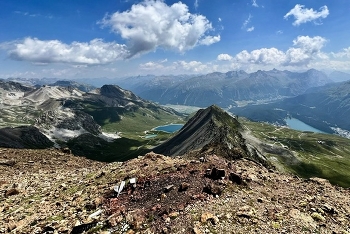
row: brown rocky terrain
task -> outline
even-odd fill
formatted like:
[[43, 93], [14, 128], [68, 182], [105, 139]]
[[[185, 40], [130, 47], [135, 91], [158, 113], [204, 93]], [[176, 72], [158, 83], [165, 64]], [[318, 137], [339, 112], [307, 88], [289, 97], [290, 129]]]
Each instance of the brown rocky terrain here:
[[[315, 178], [305, 180], [289, 174], [283, 174], [246, 159], [232, 160], [200, 151], [178, 157], [169, 157], [152, 153], [121, 163], [116, 162], [107, 164], [93, 161], [54, 149], [42, 150], [8, 149], [0, 148], [0, 233], [157, 233], [332, 233], [350, 233], [350, 193], [348, 189], [333, 186], [323, 179]], [[127, 183], [119, 195], [114, 189], [123, 180]], [[136, 177], [136, 183], [130, 183]]]

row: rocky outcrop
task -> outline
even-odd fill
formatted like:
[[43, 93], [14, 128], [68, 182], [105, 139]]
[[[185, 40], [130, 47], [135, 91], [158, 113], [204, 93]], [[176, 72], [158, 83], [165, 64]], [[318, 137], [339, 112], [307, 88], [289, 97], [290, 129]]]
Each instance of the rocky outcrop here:
[[75, 110], [74, 112], [73, 110], [74, 116], [75, 117], [70, 118], [66, 118], [64, 119], [56, 125], [56, 127], [71, 130], [80, 130], [82, 129], [94, 135], [100, 134], [101, 132], [101, 128], [94, 120], [92, 116], [84, 112], [79, 110]]
[[233, 159], [238, 158], [249, 158], [250, 154], [245, 144], [245, 140], [240, 133], [240, 123], [233, 117], [218, 107], [216, 106], [211, 106], [207, 108], [199, 110], [183, 127], [175, 136], [164, 143], [154, 148], [153, 151], [159, 153], [170, 156], [174, 156], [183, 155], [192, 151], [198, 150], [210, 154], [219, 154], [224, 157]]
[[64, 80], [58, 80], [60, 81], [56, 81], [53, 85], [52, 83], [52, 86], [71, 87], [76, 88], [84, 92], [88, 92], [97, 88], [91, 85], [86, 84], [78, 83], [74, 81]]
[[51, 141], [36, 128], [37, 127], [30, 126], [23, 126], [19, 127], [14, 128], [8, 127], [0, 129], [0, 147], [13, 148], [20, 148], [39, 149], [48, 148], [53, 146], [53, 142]]

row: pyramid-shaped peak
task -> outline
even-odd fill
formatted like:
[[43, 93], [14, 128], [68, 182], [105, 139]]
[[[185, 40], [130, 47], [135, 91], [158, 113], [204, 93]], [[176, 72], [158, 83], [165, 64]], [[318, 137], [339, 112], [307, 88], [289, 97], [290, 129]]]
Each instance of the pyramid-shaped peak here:
[[138, 100], [139, 98], [134, 94], [130, 91], [122, 89], [122, 88], [117, 85], [103, 85], [100, 90], [100, 94], [107, 97], [112, 98], [121, 99], [125, 99]]
[[246, 147], [243, 139], [240, 133], [241, 128], [239, 123], [236, 119], [220, 108], [214, 105], [213, 105], [205, 109], [200, 109], [183, 127], [174, 137], [153, 149], [154, 152], [172, 156], [183, 155], [195, 150], [206, 149], [207, 146], [212, 145], [217, 150], [225, 149], [222, 155], [231, 158], [238, 158], [247, 157], [249, 153]]

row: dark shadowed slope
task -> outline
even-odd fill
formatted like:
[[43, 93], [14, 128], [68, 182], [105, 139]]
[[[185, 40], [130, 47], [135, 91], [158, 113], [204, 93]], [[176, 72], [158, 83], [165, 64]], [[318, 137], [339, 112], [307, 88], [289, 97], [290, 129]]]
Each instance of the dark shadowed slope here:
[[14, 128], [8, 127], [0, 129], [0, 147], [11, 148], [22, 148], [39, 149], [48, 148], [53, 146], [53, 142], [52, 142], [35, 127], [29, 126], [18, 127]]
[[213, 105], [205, 109], [199, 110], [184, 126], [174, 137], [153, 149], [154, 152], [161, 153], [170, 156], [182, 155], [194, 150], [202, 150], [202, 152], [211, 153], [219, 153], [223, 156], [231, 158], [236, 158], [249, 157], [250, 155], [244, 140], [239, 131], [241, 127], [238, 121], [218, 107]]

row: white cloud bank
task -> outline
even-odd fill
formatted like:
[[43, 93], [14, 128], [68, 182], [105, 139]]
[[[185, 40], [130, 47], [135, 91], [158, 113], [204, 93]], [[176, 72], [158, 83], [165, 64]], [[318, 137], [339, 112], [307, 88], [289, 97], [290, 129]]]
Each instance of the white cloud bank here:
[[293, 23], [294, 26], [298, 26], [303, 23], [311, 22], [312, 21], [316, 24], [316, 20], [320, 20], [321, 18], [325, 18], [329, 15], [329, 11], [327, 6], [320, 7], [320, 11], [315, 11], [311, 8], [312, 9], [303, 8], [306, 6], [298, 4], [284, 16], [284, 19], [288, 19], [289, 16], [294, 16], [295, 20]]
[[321, 52], [322, 47], [324, 46], [327, 41], [325, 38], [318, 36], [313, 37], [305, 36], [298, 36], [293, 42], [293, 46], [286, 51], [285, 52], [277, 49], [278, 48], [263, 48], [255, 50], [249, 52], [245, 50], [237, 54], [233, 57], [227, 54], [222, 54], [218, 55], [217, 60], [226, 61], [231, 61], [236, 64], [243, 65], [251, 64], [262, 65], [287, 66], [307, 66], [313, 59], [320, 58], [324, 58], [327, 56]]
[[144, 2], [133, 5], [130, 10], [107, 15], [98, 23], [105, 27], [110, 27], [112, 31], [118, 34], [126, 40], [126, 44], [121, 44], [114, 42], [105, 42], [101, 39], [95, 39], [88, 42], [74, 42], [67, 44], [58, 40], [43, 40], [29, 37], [22, 40], [7, 42], [0, 44], [0, 49], [7, 50], [10, 58], [16, 60], [30, 61], [37, 64], [62, 63], [82, 64], [91, 65], [106, 64], [140, 55], [160, 48], [172, 50], [182, 53], [199, 45], [210, 45], [220, 41], [220, 35], [212, 36], [207, 34], [214, 29], [211, 24], [205, 16], [189, 13], [188, 6], [180, 2], [168, 6], [164, 1], [146, 0]]
[[95, 39], [89, 42], [84, 43], [80, 42], [74, 42], [70, 44], [65, 44], [58, 40], [51, 40], [43, 41], [36, 38], [32, 38], [28, 37], [21, 41], [16, 41], [4, 44], [1, 46], [8, 49], [9, 57], [15, 60], [24, 60], [36, 63], [62, 63], [85, 64], [91, 65], [111, 63], [113, 61], [123, 59], [129, 55], [125, 45], [121, 45], [114, 42], [105, 42], [101, 39]]
[[141, 3], [133, 5], [129, 11], [115, 13], [104, 17], [104, 19], [99, 23], [106, 27], [110, 27], [112, 31], [118, 34], [127, 41], [128, 47], [130, 51], [130, 57], [136, 56], [148, 52], [156, 50], [159, 47], [177, 51], [181, 53], [198, 45], [209, 45], [220, 41], [220, 36], [211, 36], [206, 34], [213, 29], [211, 24], [205, 16], [189, 13], [188, 6], [180, 2], [168, 6], [164, 1], [147, 0]]
[[233, 59], [233, 57], [228, 54], [220, 54], [217, 56], [217, 60], [222, 61], [229, 61]]
[[350, 58], [350, 47], [346, 48], [345, 48], [341, 51], [337, 53], [331, 53], [333, 57], [341, 59], [344, 58]]

